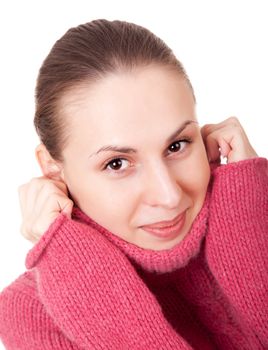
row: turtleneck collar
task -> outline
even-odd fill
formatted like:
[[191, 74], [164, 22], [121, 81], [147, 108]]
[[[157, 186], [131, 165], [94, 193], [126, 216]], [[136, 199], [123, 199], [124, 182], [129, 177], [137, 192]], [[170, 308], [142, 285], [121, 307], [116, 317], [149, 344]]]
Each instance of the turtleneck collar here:
[[145, 270], [150, 272], [163, 273], [171, 272], [188, 264], [189, 260], [198, 254], [202, 242], [207, 230], [208, 221], [209, 205], [211, 193], [211, 189], [209, 185], [202, 208], [196, 217], [189, 232], [183, 240], [172, 248], [167, 250], [158, 251], [141, 248], [120, 238], [95, 222], [77, 207], [74, 207], [73, 212], [73, 219], [89, 225], [104, 235], [128, 257], [132, 263]]

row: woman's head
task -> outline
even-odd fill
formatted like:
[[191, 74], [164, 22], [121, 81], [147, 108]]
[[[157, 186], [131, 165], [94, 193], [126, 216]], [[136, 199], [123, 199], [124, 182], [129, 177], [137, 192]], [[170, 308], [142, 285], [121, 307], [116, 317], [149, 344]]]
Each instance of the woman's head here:
[[[145, 28], [130, 23], [117, 21], [97, 20], [70, 30], [55, 44], [40, 70], [36, 93], [36, 108], [35, 125], [42, 143], [37, 149], [37, 156], [45, 175], [62, 179], [67, 185], [73, 199], [84, 212], [101, 225], [122, 238], [141, 247], [158, 250], [171, 248], [185, 236], [203, 204], [210, 175], [205, 149], [195, 115], [195, 98], [191, 84], [181, 64], [166, 45]], [[146, 225], [173, 219], [182, 213], [181, 228], [175, 230], [171, 228], [164, 234], [157, 228], [152, 229]]]
[[88, 86], [104, 78], [107, 74], [112, 73], [130, 71], [138, 67], [149, 65], [153, 63], [166, 66], [179, 72], [191, 86], [190, 82], [181, 64], [164, 42], [148, 30], [135, 24], [121, 21], [96, 20], [71, 29], [59, 40], [55, 44], [40, 69], [36, 89], [36, 110], [34, 122], [38, 134], [41, 140], [54, 159], [62, 160], [61, 152], [67, 142], [68, 136], [68, 124], [61, 111], [61, 99], [68, 91], [84, 84]]

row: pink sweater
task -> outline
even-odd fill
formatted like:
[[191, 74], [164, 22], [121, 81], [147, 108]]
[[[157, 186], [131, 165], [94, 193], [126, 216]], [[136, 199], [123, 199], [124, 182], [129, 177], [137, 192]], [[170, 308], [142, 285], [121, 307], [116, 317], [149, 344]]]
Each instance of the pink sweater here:
[[220, 166], [213, 171], [205, 202], [185, 239], [172, 249], [163, 251], [144, 250], [115, 236], [89, 218], [76, 207], [73, 212], [73, 220], [68, 219], [63, 213], [59, 216], [28, 254], [26, 261], [27, 271], [0, 294], [0, 336], [7, 349], [11, 350], [128, 349], [152, 350], [197, 349], [247, 350], [268, 349], [268, 186], [267, 159], [255, 158]]

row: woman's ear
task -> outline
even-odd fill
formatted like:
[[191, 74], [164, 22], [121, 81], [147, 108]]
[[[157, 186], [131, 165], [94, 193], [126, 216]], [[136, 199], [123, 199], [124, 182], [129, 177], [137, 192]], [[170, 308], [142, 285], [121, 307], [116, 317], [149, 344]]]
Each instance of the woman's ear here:
[[36, 148], [35, 152], [36, 158], [42, 171], [43, 175], [54, 180], [64, 181], [62, 164], [60, 162], [53, 159], [50, 154], [46, 148], [44, 144], [40, 143]]

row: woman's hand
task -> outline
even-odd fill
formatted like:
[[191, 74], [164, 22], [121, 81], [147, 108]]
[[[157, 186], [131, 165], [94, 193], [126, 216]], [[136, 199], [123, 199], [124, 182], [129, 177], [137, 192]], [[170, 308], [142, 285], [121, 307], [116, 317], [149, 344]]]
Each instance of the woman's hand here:
[[52, 222], [63, 212], [70, 217], [73, 206], [73, 201], [68, 196], [67, 186], [63, 182], [54, 180], [44, 177], [40, 177], [38, 178], [34, 178], [28, 183], [24, 184], [19, 187], [19, 195], [22, 217], [21, 232], [24, 237], [34, 243], [38, 241], [43, 234], [49, 227]]
[[231, 117], [218, 124], [207, 124], [202, 127], [201, 131], [206, 148], [208, 156], [210, 163], [221, 163], [221, 156], [227, 158], [227, 163], [237, 162], [238, 161], [253, 158], [258, 156], [257, 154], [251, 145], [244, 130], [239, 121], [236, 117]]

